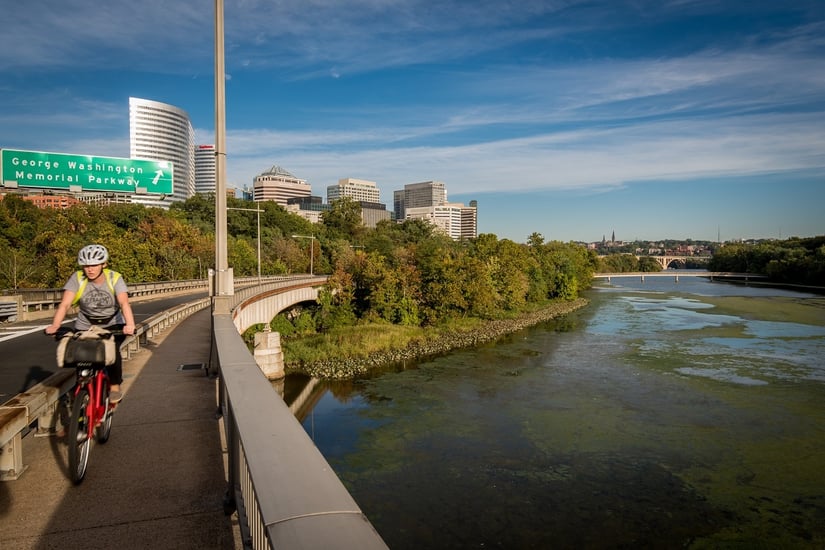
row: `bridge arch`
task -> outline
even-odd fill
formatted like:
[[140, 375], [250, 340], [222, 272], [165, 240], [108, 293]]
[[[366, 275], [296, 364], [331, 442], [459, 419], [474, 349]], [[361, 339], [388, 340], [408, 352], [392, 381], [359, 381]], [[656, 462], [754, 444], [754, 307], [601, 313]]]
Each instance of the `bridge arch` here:
[[285, 289], [275, 289], [255, 295], [241, 302], [233, 311], [232, 317], [234, 325], [240, 334], [255, 324], [268, 324], [279, 313], [299, 303], [308, 301], [313, 302], [317, 301], [320, 287], [306, 286], [301, 285]]
[[676, 264], [681, 264], [684, 266], [688, 258], [684, 256], [655, 256], [656, 261], [662, 268], [664, 270], [668, 269], [671, 265]]

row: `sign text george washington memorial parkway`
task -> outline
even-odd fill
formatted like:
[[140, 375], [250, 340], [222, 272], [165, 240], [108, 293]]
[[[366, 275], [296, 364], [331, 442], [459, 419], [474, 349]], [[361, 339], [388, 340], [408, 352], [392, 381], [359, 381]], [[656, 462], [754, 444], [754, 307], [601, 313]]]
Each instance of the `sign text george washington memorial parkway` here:
[[74, 193], [93, 191], [139, 194], [158, 194], [171, 195], [173, 191], [173, 162], [105, 157], [3, 149], [0, 153], [0, 185], [6, 188], [29, 187], [65, 190]]

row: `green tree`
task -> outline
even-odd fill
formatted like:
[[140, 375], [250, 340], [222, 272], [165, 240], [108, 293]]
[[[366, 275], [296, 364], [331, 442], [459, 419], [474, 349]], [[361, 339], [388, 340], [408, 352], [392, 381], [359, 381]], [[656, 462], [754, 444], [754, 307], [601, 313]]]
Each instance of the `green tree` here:
[[248, 276], [253, 276], [257, 274], [257, 250], [252, 246], [248, 240], [241, 238], [229, 237], [227, 245], [228, 251], [228, 260], [229, 266], [233, 268], [233, 273], [235, 277]]
[[655, 258], [648, 256], [643, 256], [638, 259], [638, 270], [642, 272], [659, 272], [663, 269]]
[[352, 276], [340, 269], [336, 269], [332, 275], [328, 278], [326, 286], [320, 291], [318, 299], [319, 305], [315, 317], [315, 325], [319, 330], [326, 331], [336, 328], [355, 324], [356, 318], [352, 304], [353, 290]]
[[321, 213], [321, 222], [326, 229], [328, 237], [333, 238], [343, 238], [353, 241], [357, 241], [365, 229], [361, 216], [361, 205], [348, 196], [331, 202], [329, 210], [325, 211]]

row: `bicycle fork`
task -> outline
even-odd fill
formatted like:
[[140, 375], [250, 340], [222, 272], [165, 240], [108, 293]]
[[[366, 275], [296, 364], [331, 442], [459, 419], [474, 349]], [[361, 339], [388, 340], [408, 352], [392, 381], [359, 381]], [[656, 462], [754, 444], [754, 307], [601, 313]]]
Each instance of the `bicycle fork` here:
[[[80, 399], [84, 390], [88, 395], [88, 401], [85, 407], [84, 414], [87, 424], [83, 429], [84, 437], [90, 440], [94, 439], [94, 430], [102, 421], [106, 413], [106, 404], [101, 401], [105, 384], [105, 374], [101, 371], [99, 371], [92, 376], [88, 377], [85, 383], [80, 383], [74, 397], [76, 399]], [[81, 372], [79, 376], [83, 377], [85, 375]]]

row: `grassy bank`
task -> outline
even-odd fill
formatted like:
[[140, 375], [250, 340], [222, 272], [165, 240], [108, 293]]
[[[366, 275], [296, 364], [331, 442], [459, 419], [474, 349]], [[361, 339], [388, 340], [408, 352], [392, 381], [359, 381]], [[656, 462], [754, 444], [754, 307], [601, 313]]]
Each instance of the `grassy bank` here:
[[384, 324], [359, 325], [340, 329], [327, 333], [292, 339], [286, 339], [282, 342], [287, 372], [300, 372], [323, 379], [349, 379], [374, 369], [398, 362], [421, 358], [490, 341], [504, 335], [566, 314], [588, 304], [586, 299], [580, 298], [572, 301], [553, 301], [505, 318], [486, 320], [471, 318], [455, 320], [445, 325], [423, 328]]

